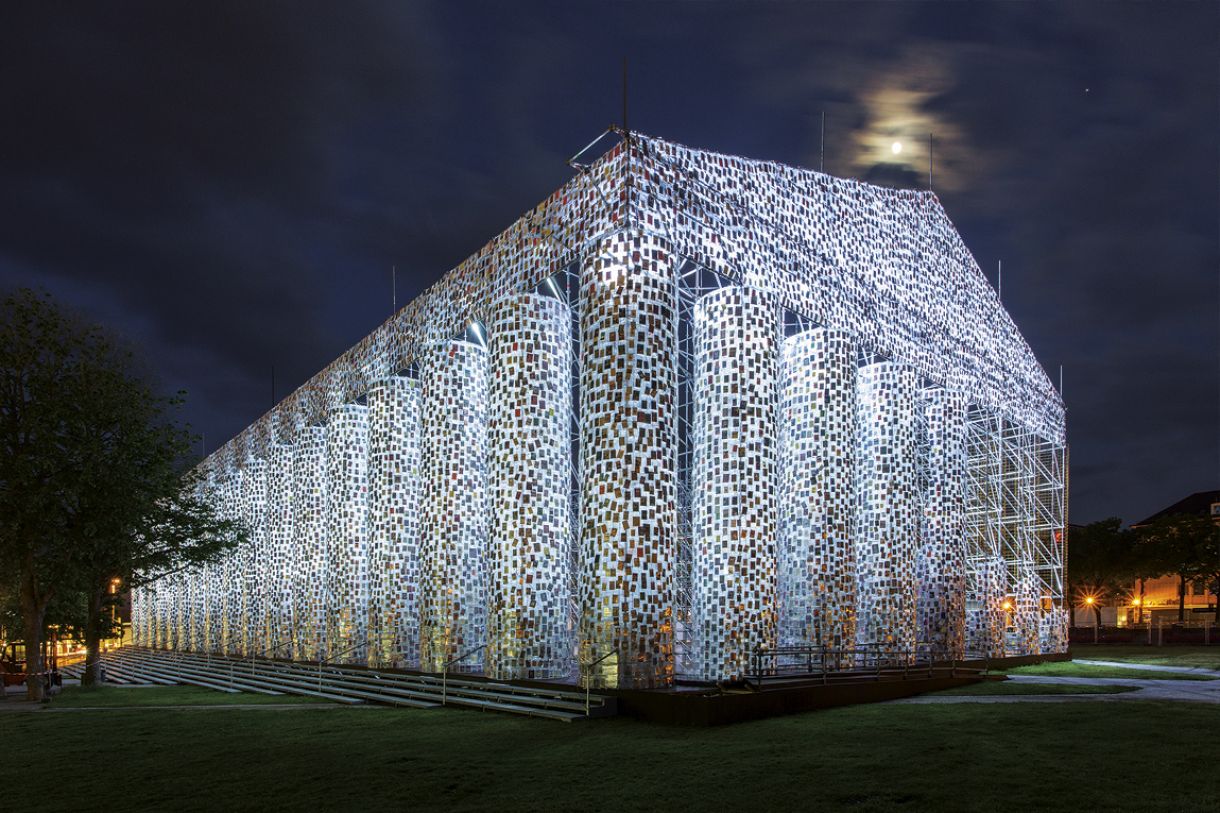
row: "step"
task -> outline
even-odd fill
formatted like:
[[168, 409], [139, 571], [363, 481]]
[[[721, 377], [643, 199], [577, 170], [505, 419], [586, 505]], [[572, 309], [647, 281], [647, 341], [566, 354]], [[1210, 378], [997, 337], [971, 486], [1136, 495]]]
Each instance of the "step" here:
[[[546, 706], [569, 709], [583, 714], [585, 710], [585, 696], [581, 693], [564, 690], [522, 686], [504, 683], [450, 678], [446, 690], [449, 695], [478, 698], [509, 699], [518, 704]], [[440, 676], [411, 673], [387, 673], [334, 667], [327, 670], [350, 679], [374, 685], [396, 684], [409, 686], [433, 693], [440, 693], [444, 682]], [[609, 710], [612, 699], [600, 694], [591, 694], [589, 698], [590, 709]], [[300, 669], [305, 670], [307, 666], [301, 665]]]
[[[228, 681], [230, 663], [236, 667], [234, 682], [242, 681], [293, 693], [320, 696], [332, 695], [388, 704], [432, 709], [440, 704], [443, 692], [448, 705], [521, 714], [568, 722], [586, 718], [583, 693], [450, 677], [446, 686], [441, 676], [428, 673], [386, 673], [333, 665], [324, 666], [322, 676], [323, 693], [305, 688], [317, 685], [317, 670], [306, 663], [260, 659], [252, 660], [213, 655], [209, 666], [205, 656], [197, 653], [177, 653], [173, 656], [179, 670], [190, 666], [193, 673], [213, 675], [209, 679], [222, 685]], [[159, 663], [168, 655], [162, 650], [133, 649], [130, 654], [143, 663]], [[590, 711], [602, 714], [612, 709], [610, 697], [590, 695]]]
[[[449, 698], [464, 697], [479, 700], [500, 701], [512, 701], [515, 705], [533, 706], [577, 712], [583, 715], [585, 710], [584, 697], [577, 695], [579, 701], [565, 699], [574, 695], [566, 692], [556, 692], [561, 697], [556, 697], [546, 690], [533, 690], [518, 693], [511, 690], [519, 687], [490, 683], [478, 683], [463, 681], [464, 686], [450, 683], [446, 689], [440, 679], [423, 681], [399, 674], [367, 673], [359, 671], [335, 670], [347, 681], [380, 688], [403, 688], [423, 693], [438, 699], [444, 692]], [[591, 697], [591, 705], [603, 705], [604, 696], [596, 695]]]
[[[350, 704], [378, 698], [371, 693], [355, 690], [323, 680], [321, 690], [317, 690], [317, 681], [297, 680], [257, 674], [253, 677], [235, 671], [232, 685], [244, 685], [259, 686], [256, 690], [267, 693], [304, 695], [320, 697]], [[382, 700], [395, 705], [404, 705], [422, 708], [432, 708], [438, 704], [422, 700], [400, 699], [396, 698], [391, 701]], [[209, 672], [210, 678], [224, 686], [229, 682], [228, 669], [213, 669]]]
[[227, 673], [205, 673], [202, 677], [185, 673], [180, 676], [178, 682], [187, 685], [194, 685], [228, 693], [236, 693], [247, 692], [274, 695], [312, 696], [332, 702], [354, 705], [364, 701], [336, 694], [274, 684], [242, 677], [235, 677], [230, 685]]

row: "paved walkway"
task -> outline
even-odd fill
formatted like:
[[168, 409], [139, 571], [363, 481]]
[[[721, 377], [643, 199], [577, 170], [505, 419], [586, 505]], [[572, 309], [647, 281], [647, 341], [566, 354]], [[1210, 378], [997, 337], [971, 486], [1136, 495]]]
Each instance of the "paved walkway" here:
[[1147, 679], [1088, 677], [1063, 677], [1032, 675], [1010, 675], [1009, 680], [1015, 683], [1036, 684], [1132, 686], [1139, 690], [1109, 694], [1092, 694], [1002, 695], [920, 696], [890, 701], [897, 703], [926, 704], [1031, 702], [1039, 703], [1112, 702], [1145, 701], [1150, 700], [1220, 704], [1220, 671], [1191, 667], [1163, 667], [1152, 665], [1090, 660], [1074, 660], [1075, 663], [1152, 671], [1188, 673], [1211, 677], [1215, 680]]

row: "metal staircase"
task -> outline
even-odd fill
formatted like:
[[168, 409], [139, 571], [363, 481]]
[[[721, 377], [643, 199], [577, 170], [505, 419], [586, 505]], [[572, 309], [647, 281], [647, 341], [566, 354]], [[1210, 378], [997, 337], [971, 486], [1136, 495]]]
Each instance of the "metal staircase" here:
[[[556, 687], [514, 684], [474, 678], [401, 671], [385, 671], [335, 665], [164, 651], [133, 647], [126, 647], [102, 655], [106, 681], [123, 684], [150, 683], [166, 685], [193, 685], [225, 692], [248, 692], [276, 695], [286, 694], [321, 698], [332, 702], [348, 704], [370, 703], [417, 708], [432, 708], [449, 705], [541, 717], [565, 722], [616, 714], [615, 698]], [[67, 677], [80, 677], [83, 663], [62, 670]]]

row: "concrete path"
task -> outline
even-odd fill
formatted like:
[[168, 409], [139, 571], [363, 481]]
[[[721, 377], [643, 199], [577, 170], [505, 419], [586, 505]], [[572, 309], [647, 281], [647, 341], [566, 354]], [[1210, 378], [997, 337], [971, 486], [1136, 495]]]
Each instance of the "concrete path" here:
[[1081, 694], [945, 696], [920, 696], [891, 701], [897, 703], [929, 704], [976, 703], [1011, 703], [1018, 702], [1053, 703], [1146, 701], [1150, 700], [1220, 704], [1220, 671], [1189, 667], [1166, 667], [1105, 661], [1077, 660], [1078, 663], [1156, 671], [1183, 672], [1217, 678], [1216, 680], [1145, 679], [1088, 677], [1062, 677], [1031, 675], [1012, 675], [1008, 679], [1015, 683], [1036, 684], [1134, 686], [1139, 690], [1109, 694]]
[[1084, 659], [1073, 659], [1073, 663], [1110, 667], [1117, 667], [1126, 669], [1194, 674], [1213, 678], [1220, 679], [1220, 671], [1199, 667], [1183, 667], [1100, 660]]

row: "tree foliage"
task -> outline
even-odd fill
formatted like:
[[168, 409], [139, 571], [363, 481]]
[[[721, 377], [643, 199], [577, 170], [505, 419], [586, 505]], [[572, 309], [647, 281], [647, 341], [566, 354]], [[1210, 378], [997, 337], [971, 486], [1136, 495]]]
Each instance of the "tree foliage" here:
[[1067, 572], [1067, 588], [1078, 604], [1083, 603], [1086, 597], [1091, 597], [1097, 623], [1100, 627], [1100, 605], [1106, 600], [1122, 596], [1132, 580], [1133, 568], [1133, 535], [1122, 527], [1122, 520], [1112, 517], [1088, 525], [1073, 528], [1069, 537]]
[[[1163, 517], [1140, 529], [1142, 559], [1150, 571], [1157, 571], [1157, 575], [1175, 575], [1178, 579], [1179, 607], [1179, 621], [1185, 620], [1185, 596], [1188, 583], [1197, 579], [1208, 583], [1210, 592], [1217, 593], [1216, 582], [1220, 581], [1220, 528], [1208, 517], [1180, 514]], [[1217, 620], [1220, 620], [1220, 598], [1217, 602]]]
[[43, 671], [39, 649], [48, 610], [57, 598], [84, 597], [87, 606], [81, 608], [91, 662], [96, 662], [98, 639], [109, 616], [104, 610], [110, 581], [117, 578], [131, 584], [155, 579], [195, 562], [212, 560], [244, 538], [240, 525], [219, 518], [199, 496], [188, 463], [194, 439], [175, 419], [183, 396], [162, 397], [137, 368], [133, 355], [103, 331], [63, 311], [47, 297], [23, 289], [0, 302], [0, 569], [9, 592], [18, 597], [27, 649], [30, 697], [42, 695], [36, 673]]

